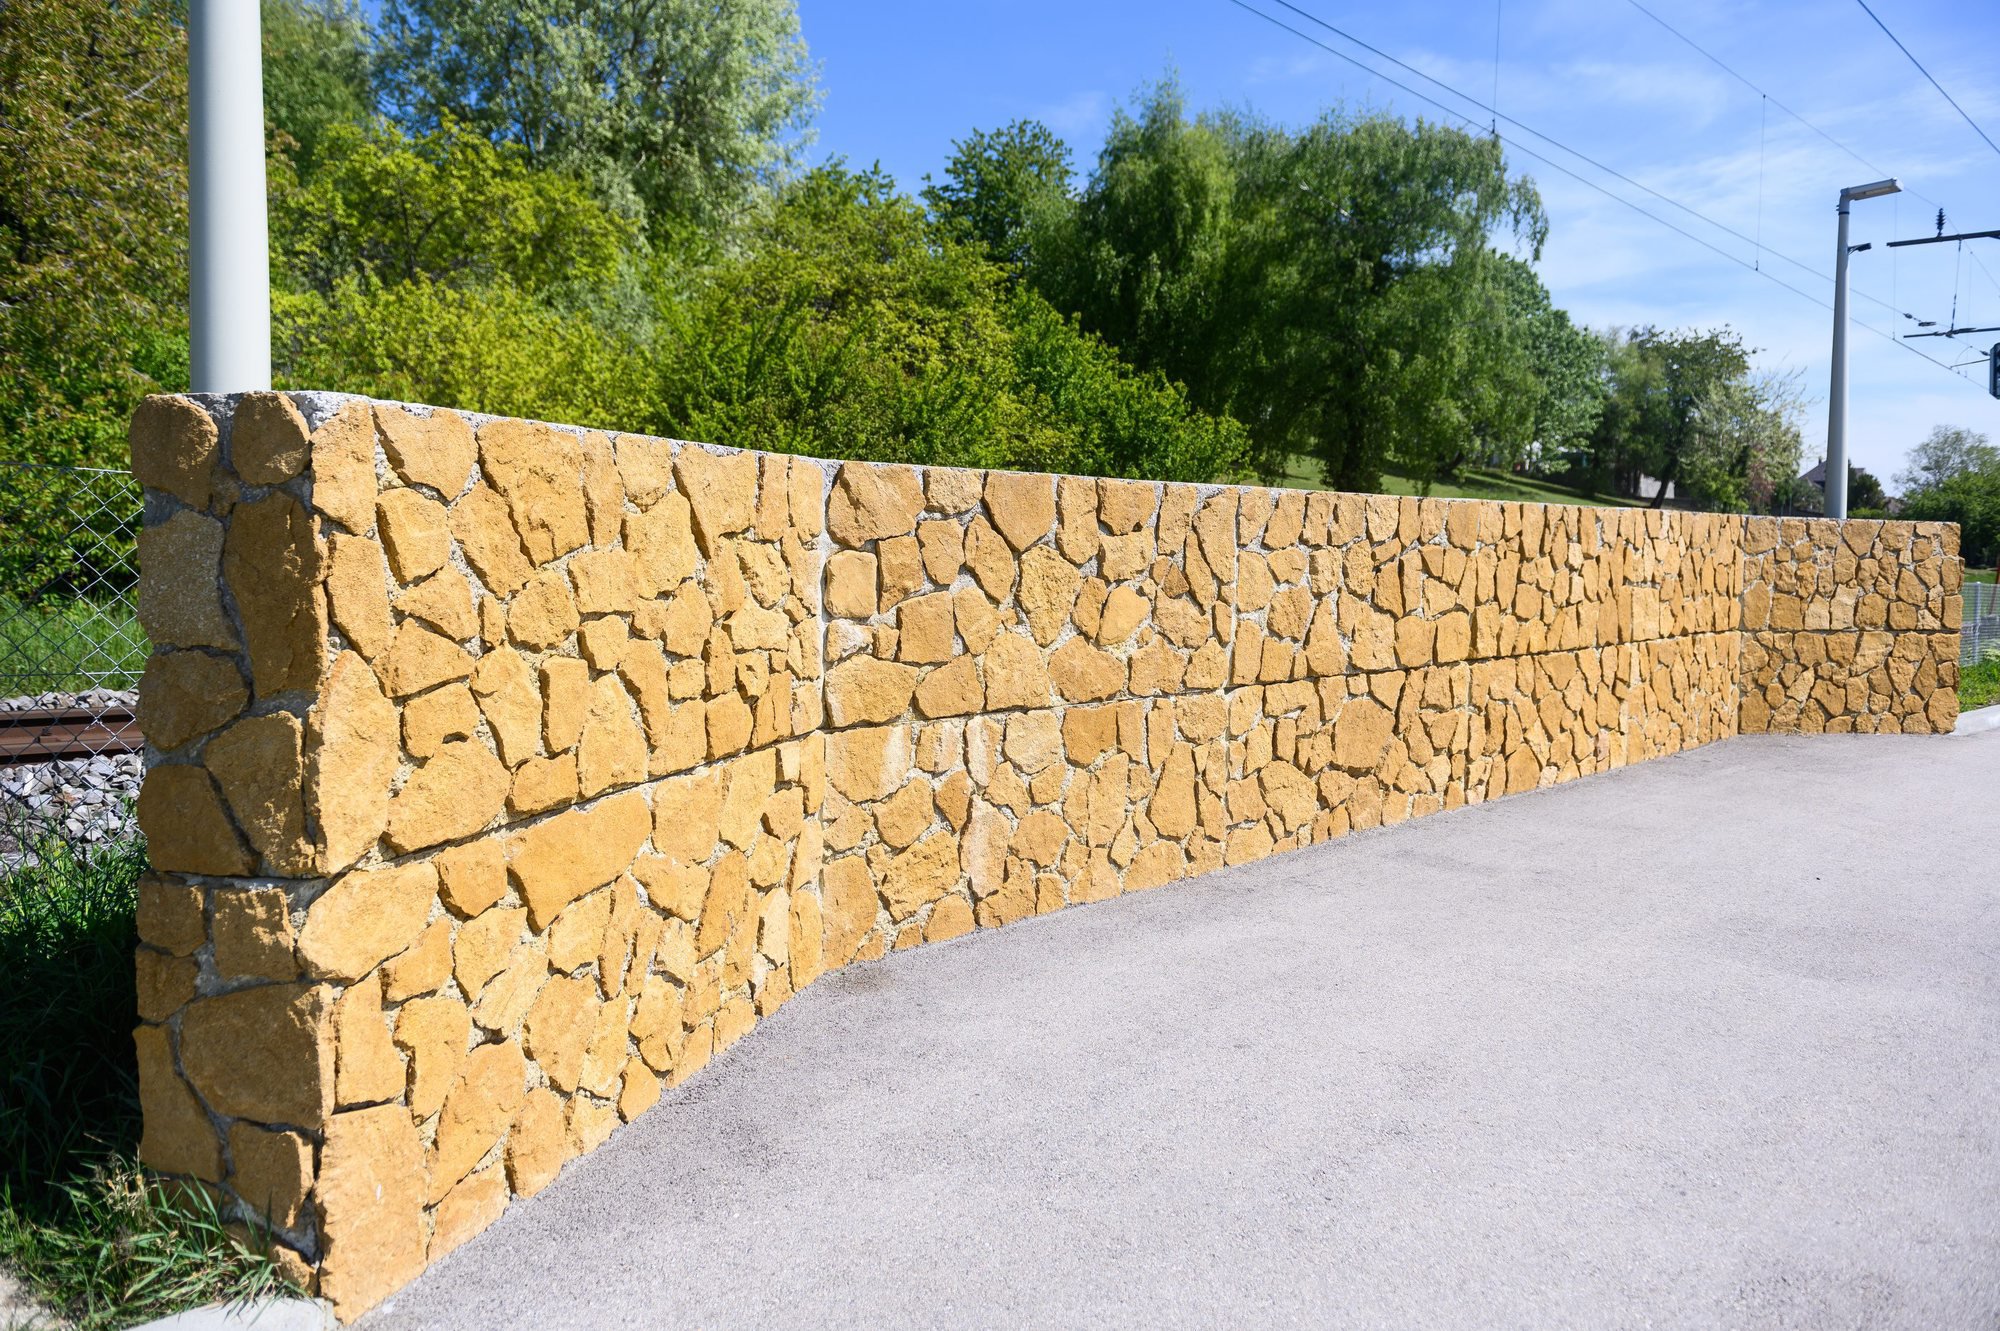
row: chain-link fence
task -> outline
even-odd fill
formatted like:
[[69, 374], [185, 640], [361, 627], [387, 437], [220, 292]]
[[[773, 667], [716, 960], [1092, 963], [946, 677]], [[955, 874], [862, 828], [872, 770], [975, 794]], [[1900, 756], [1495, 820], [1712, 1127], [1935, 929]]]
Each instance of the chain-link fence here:
[[2000, 652], [2000, 584], [1966, 582], [1963, 587], [1964, 605], [1961, 631], [1961, 664], [1968, 665], [1978, 662], [1987, 651]]
[[27, 833], [52, 831], [89, 842], [124, 831], [140, 777], [140, 738], [133, 716], [136, 686], [150, 649], [136, 616], [136, 542], [143, 504], [141, 489], [128, 472], [0, 462], [0, 863], [19, 850]]

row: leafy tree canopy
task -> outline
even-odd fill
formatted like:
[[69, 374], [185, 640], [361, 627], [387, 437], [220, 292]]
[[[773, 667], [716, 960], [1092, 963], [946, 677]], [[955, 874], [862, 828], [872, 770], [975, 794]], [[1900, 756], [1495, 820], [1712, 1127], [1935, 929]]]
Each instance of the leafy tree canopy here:
[[421, 132], [454, 121], [524, 149], [529, 161], [585, 177], [607, 198], [663, 227], [713, 227], [740, 215], [755, 193], [795, 164], [818, 93], [792, 0], [739, 0], [722, 6], [701, 0], [387, 0], [382, 9], [378, 78], [387, 108], [408, 127]]
[[936, 219], [958, 235], [984, 246], [990, 256], [1015, 265], [1028, 258], [1027, 230], [1039, 218], [1067, 203], [1072, 173], [1070, 149], [1040, 122], [1025, 119], [991, 132], [976, 130], [956, 143], [942, 183], [928, 182], [921, 194]]
[[1963, 427], [1939, 425], [1907, 455], [1905, 469], [1894, 478], [1895, 484], [1906, 493], [1934, 488], [1966, 473], [2000, 470], [2000, 449], [1989, 443], [1984, 434]]

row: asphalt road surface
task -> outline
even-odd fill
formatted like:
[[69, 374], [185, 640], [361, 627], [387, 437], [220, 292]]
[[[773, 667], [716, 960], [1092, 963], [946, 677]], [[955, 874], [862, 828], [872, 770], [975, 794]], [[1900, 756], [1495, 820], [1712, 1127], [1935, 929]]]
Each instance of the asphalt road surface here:
[[1748, 738], [849, 969], [819, 982], [705, 1072], [366, 1319], [368, 1331], [514, 1328], [1165, 1327], [1995, 1328], [2000, 1312], [2000, 731], [1959, 737]]

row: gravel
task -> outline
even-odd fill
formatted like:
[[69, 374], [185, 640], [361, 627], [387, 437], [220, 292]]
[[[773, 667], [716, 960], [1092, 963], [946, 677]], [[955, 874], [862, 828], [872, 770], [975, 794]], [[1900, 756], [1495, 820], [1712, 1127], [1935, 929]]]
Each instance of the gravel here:
[[[99, 844], [137, 831], [133, 810], [143, 774], [143, 757], [137, 753], [0, 765], [0, 866], [19, 861], [22, 835], [44, 832], [59, 834], [74, 843]], [[78, 694], [55, 693], [0, 699], [0, 712], [82, 706], [98, 710], [133, 706], [137, 695], [126, 691], [95, 690]]]

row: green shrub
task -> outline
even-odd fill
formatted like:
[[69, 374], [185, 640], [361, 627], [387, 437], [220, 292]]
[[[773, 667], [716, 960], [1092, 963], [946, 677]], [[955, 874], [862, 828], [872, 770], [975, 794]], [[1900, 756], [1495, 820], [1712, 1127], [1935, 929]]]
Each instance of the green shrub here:
[[134, 969], [136, 882], [146, 866], [143, 842], [135, 837], [95, 847], [80, 846], [3, 810], [6, 838], [27, 852], [22, 866], [0, 871], [0, 1114], [0, 1258], [43, 1300], [85, 1330], [118, 1327], [205, 1303], [269, 1292], [276, 1278], [268, 1260], [239, 1246], [208, 1192], [149, 1181], [133, 1163], [140, 1126], [132, 1029], [137, 1016]]

